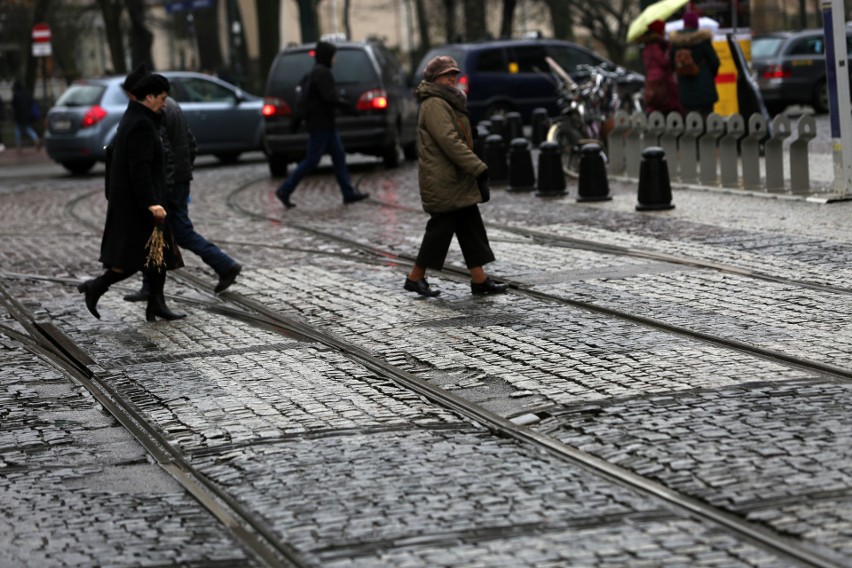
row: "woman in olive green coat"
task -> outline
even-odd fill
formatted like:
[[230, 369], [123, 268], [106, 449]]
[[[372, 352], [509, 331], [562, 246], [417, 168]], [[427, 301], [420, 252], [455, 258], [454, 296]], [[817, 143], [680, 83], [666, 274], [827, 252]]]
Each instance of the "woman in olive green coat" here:
[[424, 71], [424, 80], [417, 88], [416, 93], [421, 105], [418, 124], [419, 178], [420, 191], [423, 208], [430, 216], [415, 264], [405, 281], [404, 288], [424, 296], [437, 296], [439, 292], [431, 288], [425, 278], [427, 268], [439, 270], [443, 267], [453, 236], [457, 238], [471, 276], [471, 292], [477, 295], [506, 292], [508, 285], [497, 283], [487, 276], [482, 266], [495, 260], [477, 205], [488, 200], [487, 167], [473, 152], [471, 130], [465, 94], [456, 87], [456, 79], [460, 70], [455, 60], [447, 56], [438, 56], [428, 62]]

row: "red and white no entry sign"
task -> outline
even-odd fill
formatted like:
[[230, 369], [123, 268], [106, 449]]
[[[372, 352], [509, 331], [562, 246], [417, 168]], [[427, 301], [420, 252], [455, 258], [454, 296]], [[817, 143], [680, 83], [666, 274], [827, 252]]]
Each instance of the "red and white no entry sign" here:
[[36, 57], [50, 56], [52, 54], [51, 35], [51, 31], [49, 25], [45, 23], [36, 23], [32, 29], [32, 54]]

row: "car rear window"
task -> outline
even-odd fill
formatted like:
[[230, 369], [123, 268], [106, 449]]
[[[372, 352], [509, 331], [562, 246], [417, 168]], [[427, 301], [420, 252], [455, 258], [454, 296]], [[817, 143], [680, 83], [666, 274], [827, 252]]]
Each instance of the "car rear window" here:
[[72, 84], [59, 98], [56, 102], [56, 106], [65, 106], [69, 107], [84, 106], [89, 106], [100, 103], [103, 94], [106, 89], [106, 85], [82, 84]]
[[751, 41], [751, 58], [767, 58], [774, 57], [778, 52], [784, 40], [782, 38], [768, 37], [763, 38], [756, 38]]
[[[337, 84], [358, 83], [368, 82], [377, 80], [375, 69], [368, 55], [364, 50], [340, 48], [336, 53], [332, 73]], [[311, 71], [315, 61], [308, 51], [303, 51], [280, 55], [267, 89], [271, 92], [278, 92], [294, 89], [304, 75]]]

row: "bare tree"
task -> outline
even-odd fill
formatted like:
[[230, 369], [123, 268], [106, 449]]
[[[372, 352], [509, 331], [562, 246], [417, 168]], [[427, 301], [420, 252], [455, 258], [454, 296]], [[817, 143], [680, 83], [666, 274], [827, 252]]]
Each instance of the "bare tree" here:
[[578, 2], [571, 2], [564, 0], [541, 0], [549, 9], [555, 38], [574, 41], [574, 32], [572, 22], [572, 14], [574, 5]]
[[319, 38], [319, 33], [318, 20], [316, 8], [317, 4], [317, 0], [297, 0], [299, 11], [301, 38], [303, 43], [316, 42]]
[[343, 17], [344, 31], [346, 38], [351, 39], [352, 37], [350, 17], [351, 0], [344, 0]]
[[150, 70], [154, 70], [153, 58], [151, 52], [151, 48], [153, 41], [153, 34], [148, 28], [146, 22], [145, 0], [128, 0], [127, 4], [131, 25], [131, 49], [132, 65], [135, 66], [143, 62]]
[[125, 54], [121, 24], [122, 17], [125, 4], [124, 0], [97, 0], [99, 6], [101, 10], [104, 22], [106, 36], [113, 67], [113, 72], [117, 74], [127, 74], [127, 67], [125, 61]]
[[[279, 27], [276, 23], [280, 21], [280, 2], [271, 2], [268, 0], [256, 0], [255, 4], [257, 12], [259, 47], [259, 53], [258, 70], [265, 76], [280, 48], [280, 36]], [[273, 21], [276, 25], [270, 25]]]
[[638, 11], [635, 0], [613, 0], [609, 2], [578, 2], [576, 6], [578, 23], [589, 30], [591, 36], [603, 46], [612, 61], [619, 64], [624, 63], [627, 46], [626, 37], [628, 28]]
[[444, 19], [445, 27], [445, 42], [456, 42], [458, 31], [457, 31], [455, 14], [456, 10], [456, 0], [443, 0], [443, 3], [445, 15]]
[[211, 73], [221, 73], [224, 68], [224, 59], [220, 42], [219, 33], [220, 27], [219, 10], [214, 7], [193, 11], [193, 24], [195, 31], [195, 37], [198, 49], [199, 65], [201, 69]]
[[462, 0], [464, 9], [464, 19], [465, 41], [475, 41], [488, 37], [485, 18], [485, 3], [481, 0]]
[[514, 17], [514, 13], [516, 5], [516, 0], [503, 0], [502, 5], [502, 13], [500, 33], [500, 38], [509, 38], [512, 36], [512, 32]]

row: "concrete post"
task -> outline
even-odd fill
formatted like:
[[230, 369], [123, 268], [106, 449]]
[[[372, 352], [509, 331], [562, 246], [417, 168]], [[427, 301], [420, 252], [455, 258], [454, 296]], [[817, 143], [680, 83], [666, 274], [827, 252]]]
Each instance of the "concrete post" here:
[[784, 173], [783, 144], [785, 139], [791, 135], [790, 119], [785, 115], [781, 114], [774, 117], [772, 124], [772, 135], [765, 145], [766, 191], [770, 192], [785, 191]]
[[630, 122], [631, 128], [626, 137], [625, 151], [626, 161], [626, 169], [625, 176], [632, 178], [638, 178], [640, 171], [640, 164], [644, 135], [647, 125], [647, 120], [644, 114], [640, 113], [636, 113], [631, 116]]
[[761, 114], [754, 114], [749, 118], [748, 127], [748, 133], [741, 143], [741, 156], [742, 162], [743, 184], [744, 189], [752, 190], [761, 189], [760, 160], [760, 144], [768, 135], [766, 118]]
[[614, 126], [608, 137], [607, 143], [607, 147], [609, 159], [609, 170], [612, 175], [620, 175], [624, 173], [626, 165], [625, 162], [625, 136], [630, 128], [630, 115], [622, 110], [618, 110], [614, 116]]
[[703, 132], [704, 128], [703, 120], [701, 114], [694, 112], [689, 112], [686, 118], [684, 133], [680, 138], [679, 151], [678, 155], [680, 159], [680, 178], [683, 183], [697, 183], [698, 179], [698, 174], [697, 170], [698, 162], [698, 154], [697, 141]]
[[719, 143], [720, 151], [720, 161], [721, 183], [723, 187], [732, 188], [739, 187], [738, 154], [738, 144], [740, 140], [745, 134], [745, 122], [741, 114], [734, 114], [728, 117], [726, 124], [726, 135], [721, 138]]
[[704, 135], [700, 138], [699, 143], [700, 181], [702, 185], [714, 186], [718, 186], [718, 157], [717, 153], [718, 141], [725, 133], [725, 123], [721, 116], [712, 112], [706, 119], [706, 127]]
[[678, 179], [678, 164], [679, 160], [678, 155], [678, 141], [684, 131], [684, 120], [681, 114], [672, 111], [666, 118], [666, 129], [664, 133], [660, 138], [660, 143], [665, 153], [668, 157], [666, 161], [668, 168], [670, 179]]
[[790, 145], [791, 192], [795, 194], [800, 194], [810, 192], [808, 145], [810, 141], [816, 137], [816, 122], [813, 115], [802, 115], [797, 122], [797, 128], [798, 136]]

